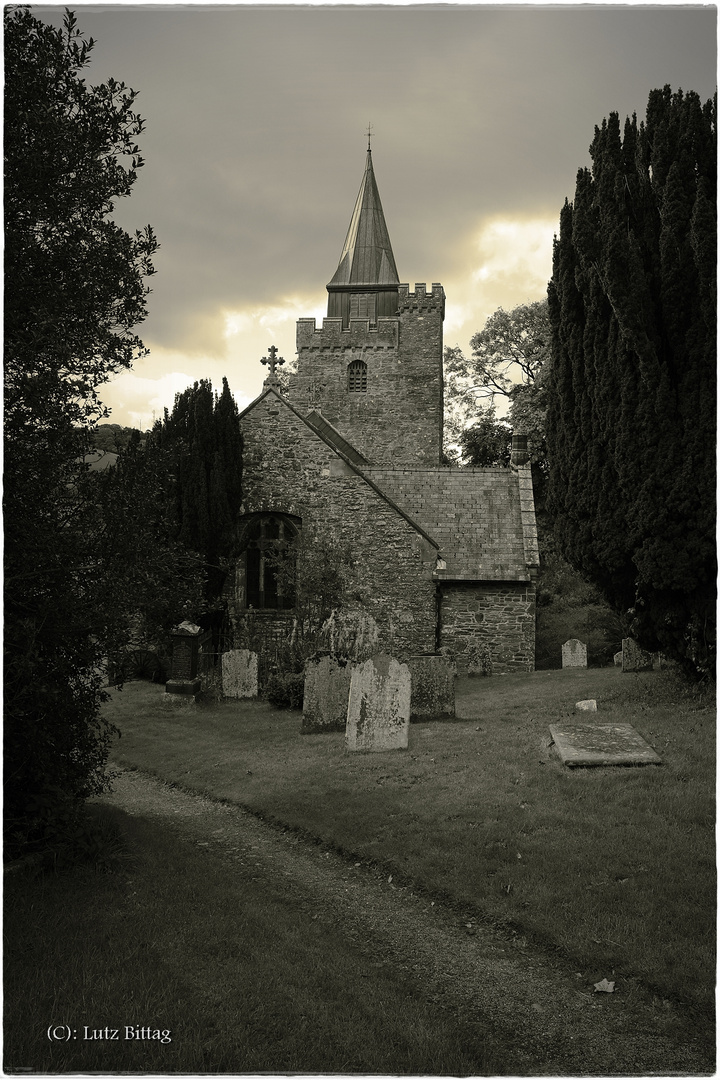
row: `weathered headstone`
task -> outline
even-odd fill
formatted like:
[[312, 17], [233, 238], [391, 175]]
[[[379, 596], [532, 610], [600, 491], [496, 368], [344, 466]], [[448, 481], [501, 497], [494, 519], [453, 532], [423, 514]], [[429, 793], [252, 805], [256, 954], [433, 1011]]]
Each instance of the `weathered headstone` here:
[[378, 654], [365, 662], [353, 667], [349, 695], [346, 729], [346, 746], [351, 751], [376, 751], [406, 749], [408, 744], [411, 690], [411, 679], [409, 667], [384, 654]]
[[445, 719], [455, 717], [455, 681], [456, 669], [454, 663], [448, 658], [442, 655], [423, 655], [409, 658], [407, 663], [411, 676], [411, 693], [410, 720]]
[[305, 668], [302, 733], [312, 733], [345, 730], [347, 719], [352, 664], [328, 656], [315, 660], [307, 660]]
[[578, 639], [570, 639], [562, 645], [562, 668], [579, 667], [587, 667], [587, 645]]
[[597, 712], [597, 703], [596, 699], [586, 699], [576, 702], [576, 709], [580, 711], [586, 711]]
[[222, 691], [224, 697], [239, 699], [258, 697], [258, 653], [244, 649], [237, 649], [222, 653]]
[[623, 658], [623, 654], [622, 649], [614, 654], [614, 665], [618, 667], [622, 667]]
[[166, 693], [194, 699], [195, 695], [200, 692], [201, 681], [198, 675], [198, 663], [200, 640], [202, 632], [200, 627], [185, 621], [171, 631], [172, 655], [171, 677], [166, 684]]
[[550, 725], [550, 731], [556, 748], [563, 763], [568, 766], [597, 766], [661, 764], [661, 760], [652, 748], [629, 723], [604, 724], [564, 722], [556, 725]]
[[633, 672], [647, 670], [652, 670], [654, 657], [652, 653], [647, 652], [639, 647], [635, 641], [631, 638], [625, 638], [622, 642], [622, 672]]

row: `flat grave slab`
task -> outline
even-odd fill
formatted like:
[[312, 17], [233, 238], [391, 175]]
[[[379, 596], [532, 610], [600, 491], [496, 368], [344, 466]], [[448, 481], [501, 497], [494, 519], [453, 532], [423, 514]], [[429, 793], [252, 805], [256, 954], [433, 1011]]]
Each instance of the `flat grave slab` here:
[[569, 767], [582, 766], [637, 765], [662, 764], [661, 759], [652, 748], [629, 723], [604, 724], [588, 723], [565, 723], [550, 725], [549, 729], [562, 762]]

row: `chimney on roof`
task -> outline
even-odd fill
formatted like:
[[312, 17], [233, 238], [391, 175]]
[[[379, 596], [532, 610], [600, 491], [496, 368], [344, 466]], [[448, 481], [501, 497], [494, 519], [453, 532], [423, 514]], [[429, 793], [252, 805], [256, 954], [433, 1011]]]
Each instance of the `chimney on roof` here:
[[521, 466], [527, 464], [529, 460], [528, 441], [528, 435], [519, 433], [513, 433], [512, 437], [511, 458], [511, 465], [516, 466]]

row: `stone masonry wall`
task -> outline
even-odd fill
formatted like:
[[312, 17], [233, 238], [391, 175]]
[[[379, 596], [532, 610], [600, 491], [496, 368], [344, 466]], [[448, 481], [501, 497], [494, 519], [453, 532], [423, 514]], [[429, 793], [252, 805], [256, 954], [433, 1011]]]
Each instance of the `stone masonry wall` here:
[[487, 651], [494, 672], [533, 671], [535, 662], [535, 584], [515, 582], [471, 585], [443, 585], [441, 605], [441, 646], [448, 647], [461, 675], [467, 673], [468, 664]]
[[[282, 512], [301, 518], [303, 530], [329, 535], [350, 544], [357, 558], [356, 579], [350, 585], [367, 596], [366, 606], [378, 623], [380, 635], [379, 647], [399, 657], [434, 650], [436, 629], [436, 591], [432, 576], [437, 551], [381, 496], [328, 447], [278, 396], [269, 392], [241, 416], [244, 441], [243, 499], [242, 514], [264, 511]], [[255, 633], [274, 638], [292, 631], [292, 614], [248, 613], [243, 605], [242, 574], [238, 571], [230, 602], [236, 630], [235, 647], [251, 647], [246, 638], [253, 624]]]
[[[345, 330], [340, 319], [326, 318], [319, 330], [314, 319], [299, 319], [297, 326], [298, 372], [290, 377], [288, 398], [302, 413], [318, 409], [369, 461], [437, 465], [441, 461], [443, 408], [443, 343], [444, 291], [438, 283], [428, 293], [424, 284], [416, 284], [413, 294], [406, 285], [399, 286], [399, 308], [397, 317], [379, 317], [375, 328], [366, 320], [352, 320]], [[350, 393], [347, 388], [347, 368], [356, 359], [367, 364], [367, 393]]]

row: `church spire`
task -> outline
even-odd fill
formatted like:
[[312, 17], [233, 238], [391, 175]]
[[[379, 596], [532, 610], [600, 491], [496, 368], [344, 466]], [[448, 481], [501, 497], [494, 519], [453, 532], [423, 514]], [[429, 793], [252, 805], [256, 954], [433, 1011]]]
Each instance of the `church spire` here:
[[350, 317], [368, 318], [374, 323], [379, 315], [394, 315], [397, 309], [397, 291], [399, 279], [374, 173], [371, 151], [368, 147], [365, 170], [337, 270], [327, 287], [329, 292], [328, 315], [332, 317], [341, 316], [346, 326]]

